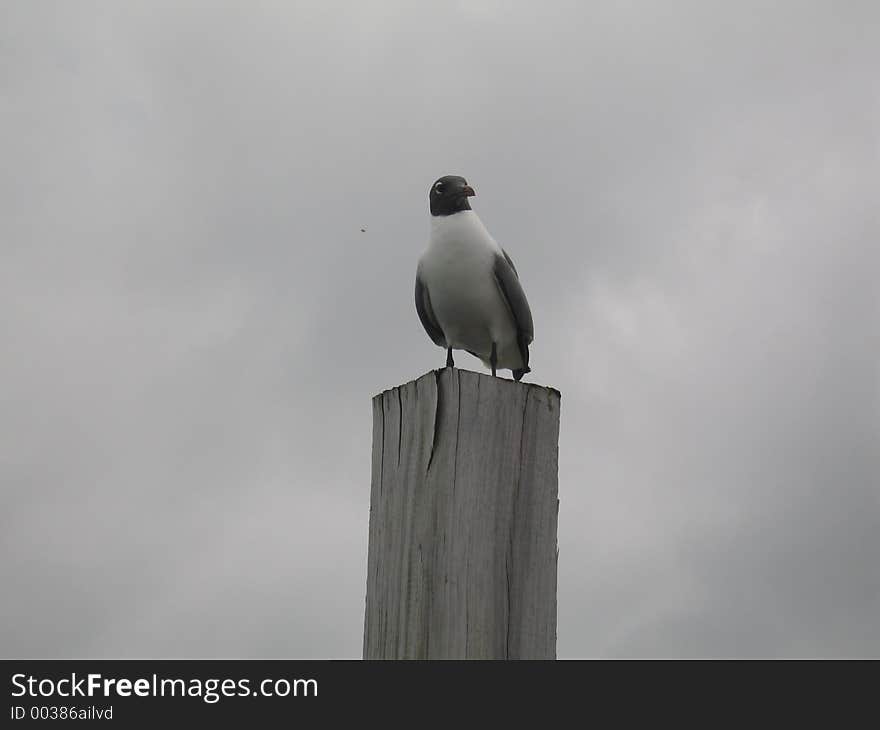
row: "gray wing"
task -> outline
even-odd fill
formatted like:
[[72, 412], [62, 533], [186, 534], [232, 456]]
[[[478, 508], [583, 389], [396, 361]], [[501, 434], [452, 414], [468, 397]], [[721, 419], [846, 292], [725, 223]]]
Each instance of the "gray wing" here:
[[518, 279], [518, 272], [512, 260], [507, 252], [502, 248], [502, 252], [507, 262], [513, 270]]
[[428, 290], [421, 278], [419, 269], [417, 271], [415, 286], [415, 303], [417, 312], [420, 320], [424, 328], [431, 339], [436, 345], [445, 348], [447, 347], [445, 336], [436, 319], [431, 306]]
[[[513, 317], [520, 342], [527, 345], [532, 342], [534, 335], [534, 329], [531, 311], [519, 280], [517, 271], [509, 255], [502, 249], [503, 256], [495, 255], [494, 272], [496, 281]], [[524, 359], [527, 363], [527, 353], [524, 353]]]

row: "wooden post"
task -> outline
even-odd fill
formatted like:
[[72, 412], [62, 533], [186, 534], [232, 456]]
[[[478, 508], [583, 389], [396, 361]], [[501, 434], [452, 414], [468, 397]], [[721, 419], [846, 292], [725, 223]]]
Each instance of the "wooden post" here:
[[446, 367], [373, 397], [373, 451], [364, 647], [364, 659], [554, 659], [556, 654], [557, 524], [557, 475], [560, 393], [554, 389]]

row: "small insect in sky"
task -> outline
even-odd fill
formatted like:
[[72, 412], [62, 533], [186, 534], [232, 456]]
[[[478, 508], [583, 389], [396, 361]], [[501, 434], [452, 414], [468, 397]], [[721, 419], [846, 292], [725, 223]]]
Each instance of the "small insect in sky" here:
[[363, 233], [367, 232], [366, 231], [366, 228], [362, 228], [359, 230]]

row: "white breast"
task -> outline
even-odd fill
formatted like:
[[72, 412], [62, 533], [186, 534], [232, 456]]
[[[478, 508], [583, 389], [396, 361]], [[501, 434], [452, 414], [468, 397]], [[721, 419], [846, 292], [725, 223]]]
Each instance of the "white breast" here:
[[513, 343], [515, 352], [516, 332], [508, 307], [502, 298], [495, 281], [493, 270], [496, 255], [503, 254], [474, 211], [462, 211], [451, 216], [433, 216], [429, 247], [419, 262], [421, 276], [428, 290], [433, 310], [450, 346], [456, 349], [469, 350], [488, 360], [493, 340], [497, 343], [499, 354], [508, 351]]

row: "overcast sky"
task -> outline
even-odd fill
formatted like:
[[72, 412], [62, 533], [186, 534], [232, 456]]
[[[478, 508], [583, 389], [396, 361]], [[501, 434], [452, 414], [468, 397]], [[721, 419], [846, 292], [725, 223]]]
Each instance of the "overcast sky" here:
[[[0, 335], [0, 651], [6, 657], [360, 657], [362, 640], [370, 476], [371, 396], [443, 365], [445, 355], [424, 334], [412, 303], [413, 271], [428, 238], [427, 190], [443, 174], [463, 174], [477, 190], [473, 208], [516, 262], [536, 320], [529, 380], [561, 389], [558, 656], [880, 656], [880, 52], [877, 2], [511, 2], [496, 0], [301, 2], [59, 2], [4, 0], [0, 5]], [[482, 371], [479, 361], [461, 353], [458, 365]]]

